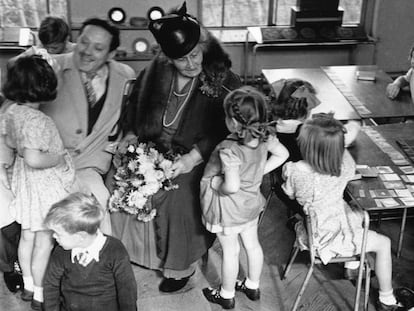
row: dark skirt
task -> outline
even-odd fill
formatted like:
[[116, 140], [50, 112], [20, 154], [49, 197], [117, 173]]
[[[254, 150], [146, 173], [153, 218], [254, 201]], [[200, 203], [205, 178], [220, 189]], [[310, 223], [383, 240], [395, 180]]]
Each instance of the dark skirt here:
[[132, 262], [154, 269], [162, 269], [185, 270], [202, 256], [214, 242], [215, 236], [206, 230], [201, 221], [201, 212], [199, 195], [200, 191], [200, 181], [204, 166], [199, 165], [189, 173], [178, 176], [174, 181], [180, 188], [169, 191], [159, 191], [152, 199], [152, 204], [157, 208], [157, 215], [151, 223], [144, 223], [136, 220], [136, 216], [118, 212], [111, 214], [113, 235], [122, 241], [129, 252]]

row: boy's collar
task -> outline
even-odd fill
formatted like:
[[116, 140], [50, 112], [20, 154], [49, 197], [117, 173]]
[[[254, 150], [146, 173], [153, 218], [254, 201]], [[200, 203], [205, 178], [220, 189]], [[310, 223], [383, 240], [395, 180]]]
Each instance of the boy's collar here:
[[103, 247], [106, 241], [107, 237], [103, 235], [103, 234], [99, 229], [95, 238], [93, 242], [88, 247], [84, 248], [73, 248], [71, 251], [71, 258], [72, 262], [76, 262], [74, 260], [77, 255], [81, 253], [88, 252], [88, 256], [89, 256], [93, 259], [95, 259], [98, 263], [99, 261], [99, 255], [100, 251]]

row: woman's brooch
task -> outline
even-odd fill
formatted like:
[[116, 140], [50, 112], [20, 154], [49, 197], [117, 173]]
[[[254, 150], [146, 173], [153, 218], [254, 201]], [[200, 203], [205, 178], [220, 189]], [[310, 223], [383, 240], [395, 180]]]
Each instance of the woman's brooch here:
[[209, 97], [215, 97], [213, 98], [219, 97], [221, 93], [221, 89], [226, 75], [223, 71], [223, 73], [218, 73], [206, 74], [204, 71], [200, 73], [199, 79], [201, 83], [201, 85], [199, 88], [203, 94]]

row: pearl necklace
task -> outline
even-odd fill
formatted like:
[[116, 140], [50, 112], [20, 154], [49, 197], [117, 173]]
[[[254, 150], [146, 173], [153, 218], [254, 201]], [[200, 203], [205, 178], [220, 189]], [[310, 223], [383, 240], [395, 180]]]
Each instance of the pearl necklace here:
[[[163, 116], [162, 123], [164, 127], [169, 127], [176, 122], [177, 119], [184, 107], [187, 103], [190, 97], [196, 78], [192, 78], [192, 80], [190, 88], [188, 92], [184, 94], [180, 94], [176, 93], [173, 89], [175, 84], [175, 78], [174, 76], [172, 83], [166, 109], [165, 110]], [[166, 121], [166, 116], [168, 105], [170, 104], [171, 96], [173, 94], [179, 97], [186, 96], [182, 104], [179, 108], [172, 121], [168, 123]]]

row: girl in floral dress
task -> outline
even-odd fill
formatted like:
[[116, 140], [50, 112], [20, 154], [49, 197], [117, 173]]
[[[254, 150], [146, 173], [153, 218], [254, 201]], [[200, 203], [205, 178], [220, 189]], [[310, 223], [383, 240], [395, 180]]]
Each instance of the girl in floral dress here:
[[[235, 307], [235, 289], [244, 292], [250, 300], [258, 300], [260, 296], [259, 284], [263, 261], [263, 252], [258, 239], [258, 218], [265, 204], [265, 200], [259, 189], [264, 175], [282, 164], [288, 158], [288, 152], [275, 136], [269, 135], [267, 119], [267, 106], [263, 95], [253, 88], [249, 87], [243, 87], [229, 93], [224, 100], [224, 108], [226, 116], [226, 124], [231, 134], [215, 148], [205, 169], [200, 186], [201, 205], [203, 214], [202, 219], [205, 226], [209, 231], [216, 234], [223, 250], [222, 279], [222, 284], [219, 289], [207, 288], [203, 289], [204, 296], [211, 302], [219, 304], [227, 310]], [[247, 277], [242, 281], [236, 282], [239, 268], [239, 235], [246, 250], [248, 261], [248, 270]]]
[[15, 196], [10, 207], [22, 229], [18, 252], [19, 261], [22, 269], [24, 288], [21, 298], [26, 301], [32, 301], [32, 308], [39, 311], [42, 307], [43, 297], [42, 283], [44, 274], [53, 245], [51, 233], [43, 226], [43, 221], [51, 205], [63, 198], [71, 192], [75, 179], [74, 167], [71, 158], [65, 150], [57, 129], [50, 118], [38, 110], [39, 106], [45, 101], [53, 100], [56, 96], [57, 79], [51, 66], [43, 59], [38, 56], [21, 57], [9, 68], [6, 82], [3, 88], [7, 106], [1, 120], [1, 132], [8, 147], [14, 150], [15, 158], [11, 183], [11, 189]]
[[[283, 176], [286, 182], [281, 186], [291, 199], [296, 199], [313, 218], [315, 224], [314, 237], [317, 254], [326, 265], [334, 256], [350, 256], [356, 254], [360, 251], [363, 238], [362, 214], [352, 210], [343, 199], [343, 193], [348, 182], [355, 176], [355, 162], [344, 146], [344, 125], [329, 114], [321, 114], [315, 115], [304, 123], [299, 134], [298, 143], [303, 160], [296, 162], [287, 162], [283, 168]], [[393, 293], [392, 280], [392, 264], [390, 239], [369, 229], [366, 250], [366, 252], [376, 252], [375, 268], [379, 286], [379, 299], [377, 305], [377, 310], [401, 310]], [[302, 246], [307, 244], [306, 230], [301, 222], [296, 225], [297, 240]]]

